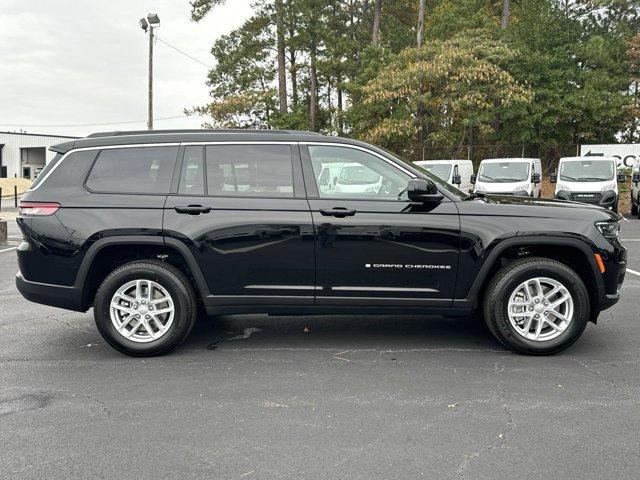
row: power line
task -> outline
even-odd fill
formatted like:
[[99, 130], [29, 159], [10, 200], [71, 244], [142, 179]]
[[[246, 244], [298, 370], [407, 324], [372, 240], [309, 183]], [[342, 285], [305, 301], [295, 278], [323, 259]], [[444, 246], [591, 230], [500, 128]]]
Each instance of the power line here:
[[213, 68], [213, 66], [208, 64], [205, 62], [183, 51], [169, 43], [165, 41], [156, 34], [156, 39], [160, 42], [171, 48], [176, 51], [194, 61], [200, 64], [209, 68]]
[[[125, 121], [102, 123], [76, 124], [0, 124], [0, 127], [27, 127], [31, 128], [66, 127], [83, 127], [102, 126], [119, 125], [139, 123], [146, 123], [148, 120], [136, 120], [134, 121]], [[186, 116], [185, 114], [178, 115], [158, 118], [154, 120], [158, 121], [182, 118]]]

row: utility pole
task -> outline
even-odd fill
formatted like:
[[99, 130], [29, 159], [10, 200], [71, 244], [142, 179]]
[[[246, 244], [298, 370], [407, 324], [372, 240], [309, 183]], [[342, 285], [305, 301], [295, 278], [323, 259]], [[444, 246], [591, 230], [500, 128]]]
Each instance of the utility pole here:
[[147, 124], [148, 130], [153, 130], [153, 56], [154, 34], [154, 29], [160, 26], [160, 20], [158, 14], [150, 14], [145, 18], [140, 19], [140, 26], [144, 31], [149, 33], [148, 64], [148, 119]]

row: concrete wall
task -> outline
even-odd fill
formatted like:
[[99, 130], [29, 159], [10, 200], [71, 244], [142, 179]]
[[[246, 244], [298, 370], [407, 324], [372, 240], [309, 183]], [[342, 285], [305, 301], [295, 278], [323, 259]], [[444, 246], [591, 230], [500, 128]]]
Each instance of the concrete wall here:
[[[0, 132], [0, 145], [5, 144], [2, 148], [2, 166], [7, 166], [7, 177], [22, 177], [21, 158], [21, 148], [43, 147], [46, 149], [45, 158], [45, 163], [48, 163], [55, 156], [54, 152], [49, 151], [48, 148], [53, 145], [73, 140], [76, 137], [70, 137], [52, 136], [33, 134], [24, 134], [5, 132]], [[36, 153], [36, 157], [42, 153]], [[31, 150], [30, 155], [34, 155]], [[34, 170], [32, 167], [32, 175]]]

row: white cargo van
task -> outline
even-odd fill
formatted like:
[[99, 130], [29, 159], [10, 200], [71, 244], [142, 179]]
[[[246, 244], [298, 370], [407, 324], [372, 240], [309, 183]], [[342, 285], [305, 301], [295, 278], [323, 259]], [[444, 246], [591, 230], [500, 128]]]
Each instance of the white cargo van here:
[[473, 175], [473, 164], [471, 160], [429, 160], [427, 161], [416, 161], [415, 164], [450, 184], [465, 192], [469, 192], [472, 187], [471, 178]]
[[616, 158], [587, 156], [588, 157], [568, 157], [560, 159], [557, 173], [552, 174], [550, 178], [551, 183], [556, 183], [555, 199], [569, 200], [598, 205], [617, 212], [618, 196], [618, 182], [626, 180], [624, 174], [617, 175], [617, 163]]
[[640, 160], [636, 160], [633, 165], [632, 170], [631, 198], [631, 215], [637, 215], [640, 219]]
[[501, 195], [507, 195], [526, 196], [540, 198], [541, 166], [541, 159], [515, 158], [503, 158], [501, 159], [486, 159], [481, 162], [477, 176], [473, 176], [472, 181], [475, 185], [474, 192]]
[[366, 166], [359, 163], [352, 163], [343, 165], [335, 182], [334, 189], [335, 193], [346, 195], [358, 195], [370, 193], [379, 193], [382, 187], [382, 176]]

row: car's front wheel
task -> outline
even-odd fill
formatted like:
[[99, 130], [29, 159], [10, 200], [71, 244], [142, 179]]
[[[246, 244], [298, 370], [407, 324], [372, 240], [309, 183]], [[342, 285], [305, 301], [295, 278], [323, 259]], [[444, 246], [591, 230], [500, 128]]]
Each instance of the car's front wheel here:
[[109, 274], [103, 282], [96, 294], [94, 305], [94, 315], [97, 328], [105, 340], [114, 348], [124, 353], [135, 356], [148, 356], [164, 354], [176, 347], [190, 332], [197, 318], [197, 304], [194, 291], [189, 281], [181, 271], [170, 265], [152, 261], [126, 263]]
[[484, 300], [484, 318], [491, 332], [504, 345], [515, 352], [534, 355], [546, 355], [558, 353], [573, 344], [583, 332], [589, 319], [590, 307], [588, 292], [580, 276], [566, 265], [550, 259], [534, 257], [518, 260], [507, 265], [497, 272], [487, 287]]
[[[634, 200], [632, 196], [631, 201], [631, 215], [638, 215], [638, 204], [639, 203], [634, 203]], [[637, 199], [635, 199], [636, 202], [639, 200]]]

